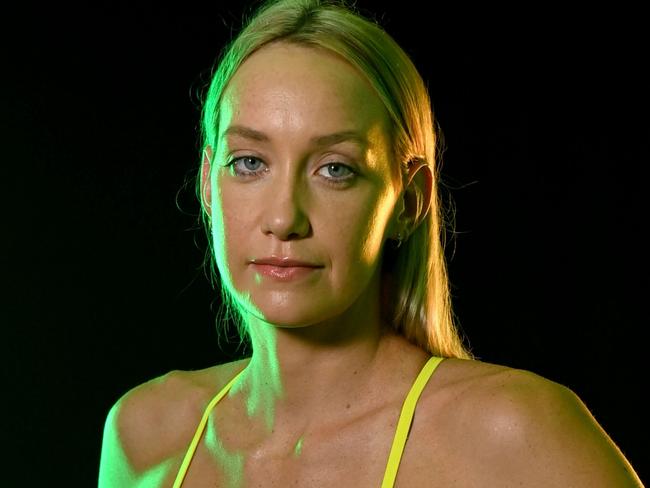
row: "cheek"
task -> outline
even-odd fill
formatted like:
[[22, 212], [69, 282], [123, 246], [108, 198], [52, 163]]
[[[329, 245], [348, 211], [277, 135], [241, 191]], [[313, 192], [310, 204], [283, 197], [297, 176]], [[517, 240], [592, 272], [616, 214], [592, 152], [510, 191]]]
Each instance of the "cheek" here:
[[231, 279], [230, 272], [231, 266], [235, 264], [232, 260], [237, 259], [236, 252], [238, 248], [237, 243], [242, 241], [246, 234], [247, 224], [244, 218], [250, 213], [240, 210], [247, 208], [245, 204], [229, 186], [220, 182], [217, 176], [212, 175], [212, 214], [211, 218], [214, 255], [219, 270], [223, 278], [230, 283]]
[[358, 243], [359, 254], [357, 258], [362, 262], [370, 266], [374, 266], [378, 261], [388, 228], [388, 224], [395, 206], [395, 202], [388, 192], [384, 192], [373, 200], [369, 202], [368, 206], [362, 210], [363, 216], [359, 222], [359, 228], [356, 235], [363, 237]]
[[[323, 236], [323, 243], [327, 242], [327, 251], [330, 255], [329, 285], [339, 300], [346, 300], [351, 297], [356, 297], [368, 284], [377, 269], [381, 264], [381, 253], [386, 232], [386, 226], [392, 213], [394, 202], [385, 195], [375, 195], [367, 195], [367, 199], [357, 199], [353, 202], [347, 202], [349, 206], [340, 208], [348, 208], [348, 212], [327, 212], [328, 229], [320, 229]], [[360, 201], [366, 203], [360, 206]]]

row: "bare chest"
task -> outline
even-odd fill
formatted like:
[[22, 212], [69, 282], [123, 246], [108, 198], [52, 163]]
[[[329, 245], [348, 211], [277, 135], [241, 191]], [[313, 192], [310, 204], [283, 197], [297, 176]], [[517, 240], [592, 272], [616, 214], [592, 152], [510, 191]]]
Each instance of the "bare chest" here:
[[236, 488], [260, 487], [315, 486], [321, 487], [366, 486], [379, 486], [392, 441], [390, 427], [394, 427], [394, 421], [382, 427], [380, 419], [373, 419], [362, 426], [350, 425], [324, 431], [300, 433], [269, 443], [256, 444], [246, 437], [247, 432], [242, 432], [234, 439], [231, 434], [220, 437], [214, 432], [207, 432], [194, 457], [183, 487], [202, 487], [206, 486]]
[[[246, 445], [245, 439], [234, 440], [220, 437], [214, 432], [207, 432], [194, 457], [182, 487], [225, 487], [229, 488], [270, 487], [310, 487], [335, 488], [352, 487], [357, 488], [382, 486], [400, 409], [393, 408], [354, 423], [325, 431], [305, 435], [277, 444], [265, 446]], [[448, 458], [442, 439], [433, 437], [428, 427], [432, 420], [427, 415], [416, 415], [399, 466], [395, 487], [419, 487], [454, 486], [454, 482], [460, 482], [460, 473], [455, 473], [448, 464], [438, 461], [435, 451], [439, 451], [441, 460]], [[168, 486], [172, 486], [176, 471], [169, 473]], [[181, 457], [172, 465], [180, 466]], [[236, 449], [235, 445], [248, 447]]]

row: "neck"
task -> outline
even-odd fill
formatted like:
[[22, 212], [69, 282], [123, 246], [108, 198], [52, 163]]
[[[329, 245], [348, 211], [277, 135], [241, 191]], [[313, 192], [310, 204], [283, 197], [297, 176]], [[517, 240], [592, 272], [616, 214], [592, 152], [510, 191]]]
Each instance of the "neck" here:
[[306, 429], [309, 424], [315, 422], [326, 422], [328, 418], [334, 418], [363, 402], [367, 403], [377, 397], [379, 391], [372, 385], [377, 385], [380, 378], [388, 373], [391, 362], [383, 360], [391, 344], [404, 342], [380, 322], [379, 299], [366, 303], [357, 303], [342, 316], [338, 316], [324, 322], [303, 327], [282, 327], [254, 318], [249, 320], [248, 324], [253, 350], [253, 355], [241, 378], [233, 388], [232, 394], [240, 393], [245, 404], [248, 417], [265, 430], [268, 435], [275, 430], [290, 426], [294, 429], [300, 429], [298, 422]]

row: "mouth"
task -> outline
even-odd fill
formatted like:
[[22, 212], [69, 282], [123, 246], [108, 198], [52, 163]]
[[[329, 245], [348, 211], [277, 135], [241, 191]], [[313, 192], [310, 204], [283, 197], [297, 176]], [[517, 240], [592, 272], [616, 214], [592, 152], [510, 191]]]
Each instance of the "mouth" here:
[[289, 281], [301, 279], [311, 275], [323, 268], [312, 266], [280, 266], [268, 264], [262, 264], [252, 263], [251, 265], [254, 270], [260, 274], [278, 281]]

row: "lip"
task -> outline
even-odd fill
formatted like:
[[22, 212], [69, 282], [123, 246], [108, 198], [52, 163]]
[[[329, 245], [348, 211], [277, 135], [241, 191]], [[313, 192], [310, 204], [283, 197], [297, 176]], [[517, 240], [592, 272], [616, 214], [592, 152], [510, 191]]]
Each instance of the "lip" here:
[[314, 263], [309, 261], [288, 256], [272, 255], [268, 257], [252, 259], [250, 263], [254, 270], [261, 275], [271, 278], [277, 281], [285, 282], [302, 278], [311, 275], [323, 266]]
[[262, 275], [272, 278], [278, 281], [289, 281], [306, 277], [317, 271], [321, 267], [311, 266], [277, 266], [269, 264], [261, 264], [257, 263], [250, 263], [253, 268]]
[[309, 262], [297, 259], [291, 258], [287, 256], [283, 257], [277, 256], [271, 256], [269, 257], [254, 259], [250, 262], [255, 265], [268, 265], [276, 267], [297, 267], [318, 268], [322, 267], [322, 266]]

